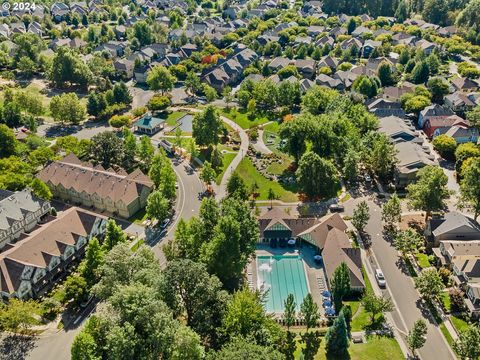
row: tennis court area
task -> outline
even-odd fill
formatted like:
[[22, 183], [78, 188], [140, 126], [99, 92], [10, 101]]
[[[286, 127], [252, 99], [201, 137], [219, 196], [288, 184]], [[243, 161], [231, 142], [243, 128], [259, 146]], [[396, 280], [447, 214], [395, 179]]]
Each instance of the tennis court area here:
[[290, 256], [277, 255], [265, 256], [257, 256], [257, 282], [259, 290], [263, 292], [268, 292], [265, 305], [267, 312], [276, 313], [283, 313], [284, 309], [284, 302], [290, 292], [294, 296], [297, 308], [299, 312], [301, 303], [309, 291], [303, 260], [298, 255]]

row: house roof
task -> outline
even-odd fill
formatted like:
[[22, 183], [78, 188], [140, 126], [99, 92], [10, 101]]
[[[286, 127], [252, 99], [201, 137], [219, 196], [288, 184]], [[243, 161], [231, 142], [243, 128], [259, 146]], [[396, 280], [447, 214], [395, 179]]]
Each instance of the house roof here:
[[133, 125], [137, 127], [145, 128], [149, 129], [153, 129], [165, 122], [165, 119], [154, 117], [149, 113], [146, 113], [146, 114], [142, 116], [137, 120], [135, 121]]
[[145, 175], [138, 169], [127, 175], [116, 172], [110, 169], [105, 171], [101, 166], [94, 167], [89, 163], [85, 163], [81, 161], [73, 154], [69, 154], [61, 160], [50, 163], [38, 173], [37, 177], [49, 185], [62, 186], [68, 191], [71, 189], [80, 193], [84, 192], [89, 195], [95, 195], [103, 199], [109, 198], [114, 202], [122, 201], [126, 205], [130, 204], [138, 198], [145, 187], [152, 188], [153, 184], [149, 177]]
[[76, 244], [80, 236], [87, 237], [90, 233], [97, 218], [106, 219], [105, 217], [76, 207], [71, 207], [49, 222], [40, 226], [8, 249], [0, 254], [0, 290], [9, 293], [15, 292], [18, 288], [21, 282], [21, 277], [25, 267], [30, 266], [38, 268], [46, 268], [49, 264], [52, 257], [62, 255], [67, 245], [68, 247]]
[[360, 249], [352, 247], [346, 233], [338, 229], [334, 228], [328, 234], [322, 254], [327, 279], [331, 279], [335, 270], [343, 263], [345, 263], [349, 269], [350, 285], [353, 287], [365, 287], [365, 282], [361, 271], [362, 265]]
[[43, 207], [43, 205], [47, 202], [36, 197], [28, 190], [24, 190], [16, 192], [13, 192], [5, 190], [0, 190], [0, 230], [5, 230], [11, 227], [12, 221], [21, 221], [30, 213], [34, 213]]
[[430, 219], [430, 227], [433, 235], [436, 237], [444, 235], [452, 235], [457, 232], [468, 233], [469, 235], [478, 236], [478, 240], [480, 240], [480, 225], [474, 220], [460, 213], [456, 212], [448, 212], [440, 219]]

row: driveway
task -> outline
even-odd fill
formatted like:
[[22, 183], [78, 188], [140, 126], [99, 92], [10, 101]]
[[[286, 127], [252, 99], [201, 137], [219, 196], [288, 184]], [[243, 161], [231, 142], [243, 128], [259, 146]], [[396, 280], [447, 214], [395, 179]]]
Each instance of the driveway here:
[[418, 293], [414, 286], [413, 280], [408, 274], [407, 270], [399, 259], [397, 250], [388, 242], [383, 238], [382, 233], [381, 208], [377, 202], [371, 198], [358, 198], [348, 201], [345, 205], [346, 210], [345, 214], [351, 216], [354, 208], [361, 200], [367, 200], [370, 210], [370, 220], [366, 227], [366, 232], [371, 238], [372, 244], [371, 249], [378, 264], [382, 270], [387, 281], [387, 285], [395, 305], [395, 310], [392, 315], [397, 328], [402, 334], [407, 334], [409, 329], [411, 329], [415, 321], [422, 318], [426, 321], [428, 327], [427, 340], [424, 347], [418, 351], [422, 360], [451, 360], [455, 358], [451, 350], [438, 327], [431, 318], [429, 312], [424, 309]]

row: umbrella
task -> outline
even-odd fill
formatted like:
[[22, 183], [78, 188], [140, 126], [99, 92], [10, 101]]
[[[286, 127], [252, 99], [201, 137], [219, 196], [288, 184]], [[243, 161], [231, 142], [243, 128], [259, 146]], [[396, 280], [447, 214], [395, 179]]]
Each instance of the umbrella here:
[[315, 261], [319, 261], [322, 260], [322, 256], [320, 255], [315, 255], [314, 258]]
[[331, 298], [329, 297], [331, 297], [331, 293], [329, 291], [325, 290], [321, 293], [323, 297]]
[[327, 299], [323, 301], [323, 306], [326, 308], [331, 308], [332, 306], [332, 302], [329, 300]]
[[332, 307], [329, 307], [325, 308], [325, 314], [329, 316], [333, 316], [335, 315], [335, 311]]
[[296, 242], [295, 239], [292, 239], [288, 240], [288, 245], [295, 245]]

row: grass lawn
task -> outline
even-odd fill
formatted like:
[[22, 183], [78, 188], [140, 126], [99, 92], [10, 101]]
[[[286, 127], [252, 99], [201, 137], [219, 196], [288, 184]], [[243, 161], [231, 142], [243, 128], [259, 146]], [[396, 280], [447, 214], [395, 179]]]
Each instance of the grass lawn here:
[[443, 305], [444, 309], [449, 312], [451, 311], [451, 301], [450, 296], [448, 292], [442, 292], [439, 296], [440, 300]]
[[280, 126], [280, 125], [277, 121], [273, 121], [271, 122], [263, 127], [263, 128], [265, 132], [269, 132], [273, 134], [278, 134]]
[[282, 162], [281, 164], [275, 162], [271, 164], [267, 167], [267, 172], [271, 173], [269, 174], [279, 175], [283, 174], [285, 170], [287, 170], [290, 165], [291, 161], [289, 159], [285, 158]]
[[417, 253], [416, 256], [417, 262], [418, 264], [422, 269], [430, 267], [431, 265], [428, 259], [428, 255], [427, 255], [423, 253]]
[[459, 317], [455, 316], [451, 316], [450, 319], [457, 331], [461, 333], [461, 332], [465, 332], [469, 328], [469, 324], [463, 319]]
[[450, 347], [452, 347], [452, 345], [454, 342], [453, 338], [452, 337], [449, 332], [444, 323], [441, 323], [440, 325], [440, 329]]
[[238, 153], [227, 153], [223, 154], [223, 155], [221, 172], [217, 175], [216, 180], [217, 185], [220, 185], [221, 182], [226, 170], [237, 154]]
[[163, 112], [155, 114], [155, 117], [162, 118], [160, 119], [165, 119], [166, 124], [169, 126], [175, 126], [177, 120], [186, 114], [185, 112], [175, 111], [173, 112]]
[[244, 110], [240, 110], [232, 109], [229, 111], [224, 110], [226, 109], [221, 109], [220, 114], [230, 119], [236, 123], [244, 129], [248, 129], [265, 123], [269, 121], [269, 119], [265, 117], [255, 117], [251, 120], [248, 115], [248, 113]]
[[147, 218], [147, 214], [145, 209], [142, 209], [136, 212], [133, 216], [128, 219], [128, 221], [141, 225]]
[[[394, 338], [375, 336], [369, 336], [366, 343], [360, 344], [356, 344], [350, 343], [349, 352], [349, 360], [367, 360], [380, 359], [399, 360], [404, 358], [399, 345]], [[325, 352], [325, 340], [323, 337], [319, 350], [314, 360], [326, 360], [327, 358]], [[302, 345], [298, 342], [295, 354], [295, 359], [300, 359]], [[344, 360], [339, 358], [334, 360]]]
[[248, 189], [255, 181], [259, 187], [259, 196], [256, 200], [268, 200], [268, 196], [269, 188], [273, 190], [279, 200], [286, 202], [293, 202], [298, 201], [297, 194], [293, 193], [294, 189], [288, 189], [279, 183], [278, 182], [269, 180], [262, 175], [254, 166], [251, 160], [245, 157], [240, 163], [236, 170], [241, 177], [246, 183]]

